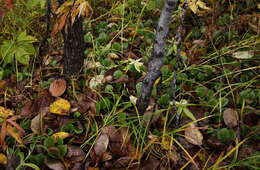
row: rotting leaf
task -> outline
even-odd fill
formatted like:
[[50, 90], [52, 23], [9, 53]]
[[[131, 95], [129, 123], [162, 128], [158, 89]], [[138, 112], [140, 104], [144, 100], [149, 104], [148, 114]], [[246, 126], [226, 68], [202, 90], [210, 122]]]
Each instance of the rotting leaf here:
[[201, 145], [202, 145], [203, 140], [203, 136], [201, 132], [198, 130], [198, 126], [197, 128], [193, 122], [192, 124], [190, 124], [188, 128], [185, 131], [185, 137], [188, 142], [192, 144], [200, 146]]
[[223, 114], [223, 118], [226, 125], [230, 128], [236, 127], [238, 124], [238, 115], [237, 111], [230, 108], [228, 109], [226, 109]]
[[109, 138], [107, 134], [101, 134], [97, 140], [95, 146], [94, 145], [94, 150], [96, 155], [102, 157], [105, 152], [106, 152], [109, 142]]
[[61, 98], [57, 100], [50, 105], [50, 112], [55, 114], [62, 115], [67, 115], [69, 113], [71, 106], [69, 102], [66, 100]]
[[59, 97], [60, 96], [65, 92], [66, 88], [66, 81], [63, 79], [57, 79], [53, 81], [50, 86], [49, 89], [50, 94], [55, 97]]

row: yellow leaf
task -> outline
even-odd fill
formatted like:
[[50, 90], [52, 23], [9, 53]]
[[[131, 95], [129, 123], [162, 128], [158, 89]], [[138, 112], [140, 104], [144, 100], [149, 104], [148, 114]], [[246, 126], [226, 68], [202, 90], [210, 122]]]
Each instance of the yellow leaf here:
[[12, 126], [8, 125], [7, 124], [7, 129], [6, 129], [9, 135], [13, 137], [19, 144], [23, 144], [23, 142], [19, 135]]
[[257, 4], [258, 9], [260, 9], [260, 3]]
[[67, 1], [65, 2], [57, 9], [56, 14], [63, 14], [69, 12], [70, 8], [70, 6], [72, 6], [74, 2], [72, 1]]
[[2, 153], [0, 153], [0, 164], [5, 164], [3, 165], [7, 164], [8, 160], [6, 156]]
[[9, 116], [13, 116], [14, 114], [12, 110], [4, 108], [5, 107], [0, 106], [0, 117], [5, 118], [7, 118]]
[[196, 3], [196, 0], [189, 0], [188, 3], [188, 5], [193, 13], [196, 14], [198, 9], [198, 7]]
[[188, 5], [193, 13], [196, 14], [201, 11], [198, 10], [200, 9], [199, 8], [206, 10], [210, 10], [210, 8], [206, 6], [206, 3], [205, 3], [200, 0], [188, 0]]
[[197, 2], [197, 6], [198, 6], [203, 9], [208, 10], [210, 10], [210, 8], [205, 5], [207, 4], [199, 0]]
[[56, 141], [57, 139], [58, 141], [58, 138], [64, 139], [70, 136], [70, 134], [66, 132], [58, 132], [52, 135]]
[[71, 106], [69, 102], [67, 100], [63, 99], [62, 100], [61, 98], [57, 100], [50, 105], [50, 112], [55, 114], [66, 115], [69, 113]]
[[161, 77], [160, 77], [158, 78], [157, 78], [154, 84], [156, 87], [158, 85], [161, 79]]

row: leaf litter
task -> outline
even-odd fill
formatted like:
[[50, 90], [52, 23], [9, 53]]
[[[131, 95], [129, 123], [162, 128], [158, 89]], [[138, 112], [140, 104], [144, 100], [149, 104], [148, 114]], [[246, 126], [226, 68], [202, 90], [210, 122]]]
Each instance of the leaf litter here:
[[[11, 147], [17, 149], [16, 153], [28, 154], [27, 146], [31, 149], [30, 156], [26, 161], [41, 167], [52, 169], [114, 169], [118, 168], [125, 169], [174, 169], [203, 167], [207, 169], [213, 165], [222, 157], [229, 153], [239, 140], [248, 139], [247, 143], [238, 148], [238, 160], [255, 154], [257, 150], [256, 131], [259, 120], [259, 113], [255, 108], [258, 85], [253, 82], [257, 79], [257, 72], [254, 68], [259, 64], [255, 58], [259, 53], [255, 50], [258, 41], [257, 37], [247, 42], [237, 43], [241, 39], [240, 34], [245, 38], [258, 33], [256, 9], [259, 4], [254, 7], [239, 1], [249, 9], [254, 9], [249, 13], [237, 13], [233, 11], [237, 15], [231, 15], [229, 10], [244, 8], [237, 4], [231, 5], [223, 1], [222, 3], [189, 0], [188, 18], [185, 22], [186, 39], [181, 50], [181, 62], [187, 61], [185, 69], [177, 70], [178, 93], [177, 98], [177, 109], [181, 114], [181, 126], [174, 125], [175, 112], [168, 100], [167, 95], [172, 93], [172, 89], [166, 89], [170, 82], [172, 73], [176, 68], [176, 61], [171, 61], [165, 65], [167, 69], [161, 69], [162, 77], [156, 81], [152, 92], [151, 107], [147, 110], [145, 116], [136, 114], [135, 105], [139, 95], [136, 84], [141, 82], [147, 70], [147, 59], [150, 55], [151, 42], [153, 38], [154, 20], [160, 12], [159, 7], [154, 7], [151, 12], [154, 16], [147, 15], [146, 8], [140, 19], [141, 24], [130, 25], [121, 31], [122, 14], [117, 12], [123, 9], [120, 2], [117, 10], [111, 11], [108, 17], [100, 14], [101, 18], [90, 23], [92, 30], [88, 30], [94, 38], [95, 47], [91, 48], [91, 62], [86, 62], [84, 68], [84, 75], [80, 75], [73, 84], [60, 76], [61, 56], [56, 64], [52, 59], [45, 59], [42, 66], [34, 71], [32, 82], [28, 80], [20, 82], [20, 75], [13, 74], [0, 82], [0, 98], [1, 145], [0, 164], [10, 167], [15, 166], [15, 162], [23, 161], [21, 156], [9, 156], [6, 151]], [[58, 18], [51, 35], [57, 34], [65, 27], [69, 19], [72, 23], [78, 15], [97, 16], [87, 3], [80, 5], [73, 9], [73, 15], [67, 17], [64, 13], [69, 6], [60, 8]], [[105, 44], [106, 39], [99, 42], [94, 37], [103, 31], [111, 42]], [[225, 165], [232, 167], [232, 157], [228, 157], [220, 163], [218, 169]], [[52, 146], [46, 146], [48, 137], [54, 137]], [[112, 23], [106, 25], [105, 20], [101, 21], [102, 17]], [[150, 10], [154, 5], [147, 1]], [[198, 26], [196, 22], [201, 22], [204, 27]], [[121, 72], [123, 76], [119, 77], [115, 73]], [[202, 87], [208, 89], [200, 94]], [[249, 91], [240, 93], [244, 87]], [[169, 37], [176, 37], [172, 31]], [[61, 156], [54, 159], [52, 154]], [[228, 101], [223, 100], [224, 93]], [[133, 43], [127, 45], [128, 40]], [[130, 6], [131, 2], [124, 5]], [[63, 144], [67, 148], [66, 153]], [[103, 3], [109, 6], [108, 2]], [[59, 155], [64, 152], [63, 156]]]

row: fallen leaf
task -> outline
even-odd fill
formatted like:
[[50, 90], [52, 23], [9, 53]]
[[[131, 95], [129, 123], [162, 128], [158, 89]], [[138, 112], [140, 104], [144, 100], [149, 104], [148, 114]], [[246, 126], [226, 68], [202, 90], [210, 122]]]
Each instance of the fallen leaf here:
[[18, 143], [22, 145], [23, 143], [23, 142], [20, 136], [15, 130], [12, 126], [8, 125], [7, 126], [6, 131], [7, 131], [9, 135], [13, 137]]
[[188, 129], [185, 130], [185, 137], [188, 142], [192, 144], [200, 146], [201, 145], [202, 145], [203, 140], [203, 136], [202, 134], [197, 128], [193, 122], [188, 128]]
[[96, 155], [102, 157], [105, 152], [106, 152], [109, 142], [109, 138], [107, 134], [101, 134], [97, 140], [95, 146], [94, 145], [94, 150]]
[[63, 14], [65, 15], [61, 15], [58, 19], [56, 23], [53, 28], [51, 35], [53, 37], [59, 32], [62, 30], [66, 23], [67, 15]]
[[8, 160], [6, 156], [2, 153], [0, 153], [0, 164], [4, 164], [3, 165], [7, 164]]
[[119, 59], [120, 57], [115, 53], [109, 53], [107, 56], [108, 58], [113, 59]]
[[90, 80], [89, 85], [89, 87], [92, 89], [96, 89], [101, 83], [102, 85], [103, 78], [104, 80], [104, 75], [98, 75], [94, 77]]
[[110, 152], [108, 152], [106, 151], [102, 156], [102, 161], [108, 161], [112, 159], [113, 157]]
[[237, 111], [229, 108], [230, 109], [226, 109], [223, 114], [223, 118], [226, 125], [230, 128], [236, 127], [238, 124], [238, 115]]
[[55, 97], [59, 97], [60, 96], [65, 92], [66, 88], [66, 81], [63, 79], [57, 79], [53, 81], [50, 86], [49, 89], [50, 94]]
[[9, 116], [13, 116], [14, 114], [12, 110], [4, 108], [5, 107], [0, 106], [0, 117], [5, 118], [7, 118]]
[[64, 139], [70, 136], [70, 134], [66, 132], [58, 132], [56, 133], [55, 133], [52, 135], [54, 138], [56, 142], [58, 139], [59, 138]]
[[253, 57], [254, 55], [253, 51], [236, 51], [238, 52], [235, 52], [231, 55], [235, 58], [240, 59], [249, 59]]
[[50, 105], [50, 112], [55, 114], [62, 115], [67, 115], [69, 113], [71, 106], [69, 102], [66, 100], [61, 98], [57, 100]]
[[66, 160], [68, 160], [73, 163], [79, 162], [84, 160], [85, 156], [85, 154], [81, 147], [70, 145], [68, 145], [68, 150], [66, 156]]
[[42, 120], [45, 115], [46, 117], [47, 112], [44, 112], [40, 113], [32, 119], [31, 124], [31, 130], [36, 134], [41, 134], [42, 130]]
[[160, 165], [160, 160], [159, 160], [153, 156], [151, 156], [148, 160], [143, 163], [143, 165], [142, 170], [150, 170], [161, 169], [159, 165]]
[[96, 167], [88, 167], [87, 170], [100, 170], [100, 168]]
[[118, 159], [113, 163], [112, 167], [115, 168], [126, 168], [127, 170], [127, 168], [131, 162], [132, 160], [132, 158], [130, 157], [122, 157]]
[[87, 60], [86, 67], [88, 69], [93, 69], [102, 67], [102, 66], [100, 62], [88, 61]]
[[47, 167], [53, 170], [66, 170], [65, 166], [63, 164], [60, 160], [52, 159], [47, 159], [49, 158], [45, 159], [45, 165], [49, 166]]

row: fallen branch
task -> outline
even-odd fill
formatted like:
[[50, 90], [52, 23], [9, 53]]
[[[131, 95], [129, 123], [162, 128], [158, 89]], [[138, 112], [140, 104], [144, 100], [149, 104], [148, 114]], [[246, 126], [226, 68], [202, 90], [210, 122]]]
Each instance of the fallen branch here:
[[179, 0], [166, 0], [159, 19], [157, 27], [155, 39], [153, 48], [152, 59], [149, 63], [148, 66], [148, 72], [143, 81], [141, 94], [137, 101], [137, 106], [139, 114], [143, 114], [145, 111], [148, 105], [151, 94], [152, 89], [155, 81], [160, 75], [161, 74], [160, 69], [163, 63], [163, 59], [165, 52], [165, 41], [167, 37], [169, 28], [169, 25], [173, 11], [177, 9], [179, 2]]

